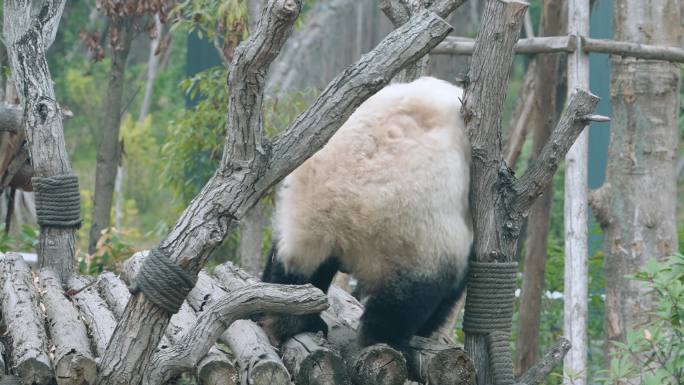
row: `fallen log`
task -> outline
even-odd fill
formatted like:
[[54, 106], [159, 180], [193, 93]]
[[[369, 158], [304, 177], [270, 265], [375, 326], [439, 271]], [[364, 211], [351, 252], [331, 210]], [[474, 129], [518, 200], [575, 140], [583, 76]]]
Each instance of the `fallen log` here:
[[[131, 295], [125, 283], [117, 276], [111, 272], [104, 272], [98, 277], [97, 284], [100, 294], [111, 310], [117, 320], [119, 320]], [[158, 349], [165, 349], [169, 347], [171, 343], [165, 334], [158, 345]]]
[[226, 352], [216, 348], [212, 348], [207, 354], [197, 365], [197, 378], [200, 383], [204, 385], [216, 385], [239, 384], [239, 377], [234, 362]]
[[[335, 348], [347, 362], [347, 371], [355, 384], [403, 384], [407, 378], [406, 362], [401, 354], [387, 345], [382, 344], [369, 347], [361, 351], [356, 343], [356, 329], [336, 327], [336, 321], [332, 320], [329, 324], [329, 331], [328, 338]], [[216, 267], [214, 272], [221, 285], [227, 288], [234, 289], [255, 284], [259, 281], [229, 261]], [[359, 307], [360, 313], [348, 316], [356, 319], [356, 325], [363, 309]], [[335, 300], [343, 301], [346, 299], [330, 297], [330, 289], [328, 295], [331, 302]], [[354, 310], [349, 307], [340, 307], [339, 311]], [[342, 289], [330, 287], [336, 292]], [[316, 378], [310, 378], [310, 381], [316, 381]], [[310, 344], [315, 344], [315, 341], [309, 341]], [[326, 317], [322, 315], [323, 319], [327, 322]], [[297, 373], [294, 378], [299, 378]], [[337, 368], [335, 365], [330, 368]]]
[[282, 348], [282, 360], [289, 372], [293, 374], [294, 383], [298, 385], [323, 385], [344, 384], [346, 385], [351, 383], [345, 362], [338, 354], [331, 349], [329, 345], [321, 335], [310, 333], [303, 333], [295, 336], [287, 341]]
[[89, 331], [97, 356], [100, 357], [104, 352], [116, 327], [117, 323], [116, 319], [104, 300], [101, 298], [94, 285], [95, 281], [93, 277], [73, 275], [68, 281], [67, 285], [81, 316]]
[[47, 325], [54, 348], [52, 361], [54, 365], [56, 382], [60, 385], [79, 385], [93, 382], [97, 374], [97, 367], [90, 346], [85, 326], [79, 318], [78, 311], [72, 302], [68, 300], [63, 291], [60, 278], [57, 273], [49, 269], [44, 268], [39, 271], [41, 300], [45, 307]]
[[[224, 332], [226, 325], [232, 327], [253, 322], [240, 320], [260, 311], [286, 312], [293, 314], [307, 314], [321, 311], [328, 306], [326, 296], [312, 285], [295, 286], [268, 284], [260, 284], [254, 286], [242, 288], [222, 297], [209, 306], [199, 317], [193, 328], [189, 331], [175, 344], [167, 350], [158, 352], [152, 357], [150, 366], [144, 377], [144, 384], [155, 384], [167, 381], [176, 373], [184, 368], [195, 366], [207, 353], [216, 340]], [[275, 351], [261, 350], [258, 356], [263, 360], [252, 360], [251, 351], [261, 348], [263, 344], [249, 345], [252, 339], [246, 338], [230, 345], [240, 365], [242, 384], [290, 384], [290, 377], [286, 370], [277, 370], [277, 365], [283, 366], [279, 359], [274, 362], [266, 357], [272, 354], [277, 358]], [[231, 334], [237, 336], [249, 336], [249, 330], [245, 331]], [[254, 331], [263, 333], [259, 327]], [[250, 361], [243, 361], [246, 356]]]
[[11, 341], [11, 365], [18, 376], [27, 384], [47, 384], [51, 382], [53, 377], [53, 371], [48, 357], [46, 343], [47, 339], [43, 322], [43, 314], [40, 314], [36, 292], [31, 271], [20, 255], [15, 253], [8, 253], [0, 256], [0, 268], [2, 272], [2, 318], [5, 324], [8, 335]]
[[252, 321], [246, 320], [237, 320], [229, 327], [225, 334], [227, 344], [234, 353], [240, 369], [241, 385], [255, 385], [260, 384], [269, 385], [290, 385], [290, 375], [277, 353], [270, 343], [264, 331]]

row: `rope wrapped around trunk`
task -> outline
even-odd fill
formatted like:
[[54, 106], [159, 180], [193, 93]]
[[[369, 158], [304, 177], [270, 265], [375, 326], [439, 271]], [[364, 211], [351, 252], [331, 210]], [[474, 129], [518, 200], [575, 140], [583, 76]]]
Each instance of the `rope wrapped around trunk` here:
[[495, 385], [512, 385], [515, 381], [509, 340], [510, 336], [518, 266], [517, 262], [499, 263], [472, 262], [470, 266], [467, 291], [463, 330], [467, 333], [486, 335], [491, 366]]
[[140, 291], [152, 302], [169, 313], [174, 314], [178, 312], [188, 294], [192, 289], [196, 282], [196, 277], [189, 273], [179, 266], [171, 261], [167, 255], [162, 251], [158, 249], [152, 249], [144, 260], [140, 270], [135, 280], [135, 284], [129, 289], [133, 293]]
[[50, 177], [34, 177], [31, 179], [35, 195], [36, 211], [38, 224], [42, 227], [67, 228], [80, 228], [81, 223], [80, 210], [80, 195], [77, 175], [72, 174], [63, 174]]

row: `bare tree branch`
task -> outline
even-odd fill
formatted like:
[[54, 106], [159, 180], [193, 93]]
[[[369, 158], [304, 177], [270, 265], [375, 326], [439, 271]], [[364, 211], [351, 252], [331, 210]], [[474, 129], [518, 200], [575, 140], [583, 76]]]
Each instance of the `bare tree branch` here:
[[325, 310], [328, 306], [326, 296], [318, 289], [309, 284], [302, 286], [267, 284], [260, 283], [248, 287], [240, 288], [220, 298], [199, 316], [196, 324], [193, 329], [184, 335], [178, 342], [168, 349], [159, 351], [153, 356], [143, 383], [151, 385], [163, 383], [186, 370], [192, 369], [205, 356], [221, 334], [236, 320], [246, 318], [257, 312], [273, 312], [293, 314], [306, 314], [319, 312]]
[[554, 344], [544, 356], [536, 365], [532, 367], [517, 380], [517, 385], [535, 385], [543, 383], [554, 368], [563, 361], [563, 359], [571, 347], [570, 341], [562, 337], [559, 337]]
[[[55, 99], [55, 95], [45, 56], [45, 49], [52, 43], [64, 6], [65, 0], [47, 0], [35, 18], [31, 18], [31, 0], [6, 0], [4, 4], [4, 35], [14, 82], [24, 111], [25, 127], [30, 150], [30, 155], [36, 176], [43, 177], [72, 173], [63, 133], [62, 114]], [[66, 280], [74, 268], [75, 236], [75, 228], [57, 228], [43, 227], [40, 233], [37, 249], [40, 267], [51, 267], [59, 273], [62, 281]]]
[[518, 181], [513, 185], [517, 195], [515, 206], [518, 211], [526, 212], [533, 202], [550, 182], [564, 156], [587, 124], [586, 117], [594, 111], [599, 101], [598, 97], [586, 91], [579, 89], [573, 95], [567, 107], [561, 116], [557, 125], [537, 158], [532, 163]]

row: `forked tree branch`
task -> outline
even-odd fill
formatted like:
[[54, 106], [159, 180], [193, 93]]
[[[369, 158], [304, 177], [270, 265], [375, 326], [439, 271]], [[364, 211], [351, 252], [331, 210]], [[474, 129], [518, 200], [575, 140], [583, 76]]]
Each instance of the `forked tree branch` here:
[[538, 157], [533, 161], [524, 173], [514, 184], [513, 190], [518, 194], [513, 205], [518, 212], [526, 212], [551, 181], [560, 163], [572, 145], [588, 123], [588, 118], [594, 111], [600, 98], [579, 88], [571, 97], [567, 107], [563, 112], [556, 127], [553, 131]]
[[[316, 151], [331, 137], [358, 105], [388, 82], [402, 67], [423, 55], [442, 40], [451, 29], [447, 23], [429, 11], [422, 12], [389, 36], [356, 64], [348, 68], [331, 83], [317, 100], [269, 147], [262, 138], [260, 113], [263, 88], [263, 77], [271, 61], [277, 54], [288, 33], [301, 6], [301, 0], [271, 0], [265, 7], [257, 30], [243, 45], [233, 63], [238, 75], [230, 75], [230, 109], [240, 109], [239, 114], [229, 114], [226, 151], [219, 168], [202, 190], [192, 201], [160, 247], [169, 255], [170, 260], [193, 274], [197, 274], [213, 250], [224, 238], [232, 222], [240, 217], [274, 184]], [[150, 302], [140, 293], [131, 298], [100, 364], [100, 373], [97, 384], [138, 384], [156, 346], [168, 323], [169, 316]], [[242, 62], [253, 64], [253, 68], [246, 68]], [[239, 73], [247, 74], [245, 78], [239, 77]]]
[[563, 359], [571, 347], [570, 341], [562, 337], [559, 337], [551, 348], [547, 352], [541, 360], [522, 375], [517, 381], [517, 385], [535, 385], [544, 383], [551, 372], [555, 367], [563, 361]]

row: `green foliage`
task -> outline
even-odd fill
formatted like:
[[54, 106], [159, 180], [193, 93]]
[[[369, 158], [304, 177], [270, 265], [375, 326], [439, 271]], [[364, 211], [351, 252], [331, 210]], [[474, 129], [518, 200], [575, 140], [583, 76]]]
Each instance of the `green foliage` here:
[[[188, 97], [193, 100], [199, 100], [195, 107], [178, 112], [169, 127], [168, 139], [161, 150], [164, 166], [162, 174], [164, 180], [173, 190], [183, 205], [188, 203], [199, 191], [215, 171], [221, 158], [224, 144], [228, 99], [225, 85], [227, 74], [223, 67], [214, 67], [185, 80], [181, 85]], [[317, 91], [310, 90], [303, 92], [291, 92], [280, 98], [266, 100], [263, 107], [263, 121], [265, 134], [270, 137], [281, 130], [303, 111], [313, 97], [317, 95]]]
[[106, 270], [115, 271], [119, 271], [119, 265], [133, 254], [134, 250], [131, 245], [124, 240], [121, 232], [111, 228], [105, 230], [97, 243], [95, 251], [90, 255], [82, 253], [78, 256], [78, 268], [80, 274], [98, 275]]
[[28, 225], [22, 225], [20, 231], [15, 235], [7, 234], [5, 231], [5, 225], [0, 223], [0, 252], [17, 251], [34, 251], [38, 241], [38, 230]]
[[245, 38], [247, 34], [246, 22], [247, 18], [246, 0], [187, 0], [179, 3], [174, 9], [172, 16], [177, 18], [173, 28], [175, 29], [180, 28], [191, 33], [196, 32], [201, 40], [206, 35], [210, 40], [219, 37], [223, 37], [227, 30], [237, 35], [230, 37], [238, 42]]
[[684, 255], [676, 254], [661, 262], [654, 259], [650, 260], [641, 271], [628, 278], [643, 282], [656, 302], [651, 321], [645, 325], [633, 330], [628, 330], [625, 342], [615, 342], [616, 351], [611, 358], [611, 369], [603, 373], [607, 376], [600, 380], [608, 384], [620, 383], [626, 379], [638, 379], [643, 385], [676, 385], [684, 383]]

